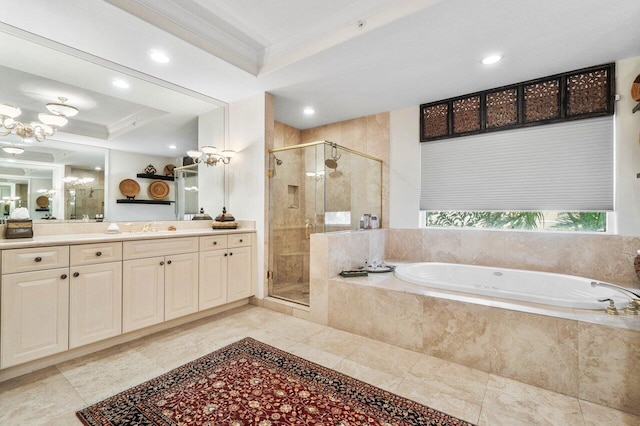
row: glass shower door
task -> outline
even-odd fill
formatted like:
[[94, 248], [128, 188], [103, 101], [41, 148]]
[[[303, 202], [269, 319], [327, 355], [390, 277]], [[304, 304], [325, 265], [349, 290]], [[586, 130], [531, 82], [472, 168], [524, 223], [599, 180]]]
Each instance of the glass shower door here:
[[296, 147], [271, 153], [269, 157], [269, 277], [269, 295], [305, 305], [309, 305], [309, 258], [311, 233], [324, 232], [324, 153], [323, 144]]

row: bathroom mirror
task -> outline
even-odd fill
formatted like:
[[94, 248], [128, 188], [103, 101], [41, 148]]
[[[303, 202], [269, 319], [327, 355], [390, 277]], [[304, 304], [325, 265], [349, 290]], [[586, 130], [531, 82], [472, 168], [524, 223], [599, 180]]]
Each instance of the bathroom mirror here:
[[[2, 214], [21, 206], [27, 207], [33, 219], [81, 220], [86, 214], [91, 221], [103, 214], [106, 220], [126, 221], [183, 219], [175, 203], [178, 189], [173, 181], [167, 181], [170, 188], [166, 205], [117, 203], [126, 196], [120, 192], [119, 183], [126, 178], [136, 180], [141, 188], [136, 200], [151, 200], [147, 189], [154, 179], [138, 178], [150, 164], [155, 167], [157, 176], [169, 173], [167, 166], [182, 166], [182, 159], [188, 151], [203, 145], [215, 145], [224, 149], [226, 103], [168, 83], [0, 23], [0, 43], [3, 47], [3, 54], [0, 58], [0, 103], [19, 107], [23, 111], [15, 120], [27, 123], [38, 121], [38, 113], [47, 113], [47, 104], [61, 102], [58, 98], [67, 98], [64, 102], [77, 108], [78, 114], [69, 118], [69, 123], [41, 142], [20, 137], [13, 133], [0, 137], [0, 183], [8, 199], [2, 202]], [[213, 178], [207, 192], [224, 195], [223, 179]], [[224, 167], [212, 167], [208, 174], [224, 174]], [[3, 151], [7, 146], [25, 150], [18, 154]], [[74, 183], [68, 178], [78, 178]]]

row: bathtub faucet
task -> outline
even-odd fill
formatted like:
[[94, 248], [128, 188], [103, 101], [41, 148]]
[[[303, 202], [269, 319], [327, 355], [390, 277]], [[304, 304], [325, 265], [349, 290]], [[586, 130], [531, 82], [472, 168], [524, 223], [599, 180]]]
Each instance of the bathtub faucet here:
[[598, 286], [612, 289], [617, 291], [623, 294], [631, 299], [628, 306], [623, 311], [628, 314], [637, 315], [640, 308], [640, 294], [623, 287], [616, 285], [602, 282], [592, 281], [591, 284], [592, 287], [596, 287]]

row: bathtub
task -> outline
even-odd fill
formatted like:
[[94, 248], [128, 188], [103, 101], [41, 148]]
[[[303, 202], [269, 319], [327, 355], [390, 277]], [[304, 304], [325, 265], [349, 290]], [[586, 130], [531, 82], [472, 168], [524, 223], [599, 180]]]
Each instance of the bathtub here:
[[625, 307], [629, 299], [616, 291], [607, 288], [591, 286], [592, 279], [575, 276], [552, 273], [447, 263], [423, 262], [425, 263], [401, 264], [396, 266], [395, 273], [397, 278], [420, 286], [495, 297], [577, 309], [604, 309], [608, 302], [598, 302], [598, 299], [609, 298], [614, 300], [618, 308]]

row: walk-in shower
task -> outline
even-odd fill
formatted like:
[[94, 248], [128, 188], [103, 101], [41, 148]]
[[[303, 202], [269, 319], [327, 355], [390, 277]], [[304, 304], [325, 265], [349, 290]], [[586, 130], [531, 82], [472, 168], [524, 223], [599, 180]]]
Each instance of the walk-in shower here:
[[382, 160], [325, 140], [303, 144], [271, 149], [269, 153], [269, 242], [268, 246], [269, 296], [309, 305], [309, 258], [311, 234], [336, 231], [359, 229], [361, 217], [366, 213], [381, 216], [381, 202]]

